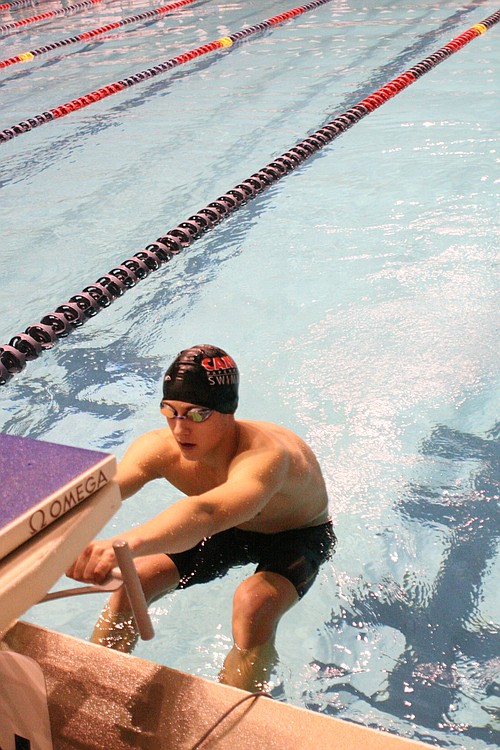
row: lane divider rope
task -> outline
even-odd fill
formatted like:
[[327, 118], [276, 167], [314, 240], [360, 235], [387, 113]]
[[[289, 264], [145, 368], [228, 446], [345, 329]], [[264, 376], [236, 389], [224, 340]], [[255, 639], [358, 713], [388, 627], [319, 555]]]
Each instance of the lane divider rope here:
[[[30, 5], [32, 6], [34, 4], [34, 0], [13, 0], [13, 2], [1, 3], [0, 6], [0, 10], [15, 10]], [[36, 0], [36, 5], [43, 4], [48, 4], [53, 2], [53, 0]]]
[[[0, 132], [0, 144], [53, 120], [65, 116], [71, 112], [85, 107], [118, 92], [131, 87], [151, 78], [164, 73], [177, 66], [190, 61], [197, 57], [219, 49], [225, 49], [253, 34], [257, 34], [325, 4], [332, 0], [312, 0], [306, 4], [284, 12], [255, 25], [244, 29], [234, 34], [217, 39], [136, 74], [98, 89], [38, 115], [31, 117]], [[101, 0], [90, 0], [94, 2]]]
[[17, 63], [31, 61], [37, 56], [68, 45], [77, 42], [85, 42], [97, 36], [128, 24], [142, 21], [157, 16], [163, 15], [171, 11], [192, 3], [197, 0], [176, 0], [176, 1], [149, 11], [114, 22], [108, 24], [59, 41], [53, 42], [33, 50], [20, 53], [9, 58], [0, 61], [0, 69]]
[[66, 7], [51, 11], [47, 11], [43, 13], [27, 18], [1, 25], [0, 26], [0, 33], [4, 33], [8, 31], [55, 17], [63, 15], [67, 15], [75, 13], [102, 2], [102, 0], [82, 0], [84, 1]]
[[500, 21], [500, 9], [480, 23], [474, 25], [444, 46], [389, 82], [277, 158], [164, 235], [115, 267], [109, 272], [32, 325], [10, 339], [9, 343], [0, 347], [0, 385], [6, 384], [14, 374], [21, 372], [28, 361], [36, 359], [44, 350], [52, 348], [58, 339], [68, 335], [118, 298], [187, 247], [194, 241], [287, 174], [294, 170], [314, 154], [404, 89]]
[[14, 0], [14, 2], [8, 3], [4, 3], [0, 4], [0, 10], [13, 10], [33, 4], [33, 0]]

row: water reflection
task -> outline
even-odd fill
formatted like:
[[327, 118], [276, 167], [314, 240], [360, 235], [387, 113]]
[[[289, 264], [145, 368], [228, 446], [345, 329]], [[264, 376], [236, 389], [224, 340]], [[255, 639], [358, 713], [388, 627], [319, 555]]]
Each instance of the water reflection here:
[[[361, 700], [365, 705], [414, 725], [415, 737], [429, 741], [429, 734], [420, 728], [443, 730], [497, 746], [500, 740], [500, 625], [489, 620], [485, 612], [490, 604], [484, 594], [484, 584], [498, 555], [500, 466], [499, 424], [484, 438], [439, 425], [424, 442], [419, 451], [431, 466], [443, 460], [451, 463], [458, 480], [451, 486], [416, 483], [410, 485], [398, 509], [405, 526], [418, 523], [421, 535], [430, 527], [441, 529], [445, 542], [439, 571], [430, 587], [424, 588], [408, 573], [400, 584], [384, 582], [378, 587], [367, 586], [352, 597], [348, 608], [332, 619], [328, 626], [333, 640], [341, 641], [346, 629], [354, 629], [357, 643], [357, 671], [377, 669], [373, 653], [384, 651], [383, 634], [392, 633], [392, 652], [398, 645], [402, 650], [390, 668], [387, 659], [385, 684], [372, 692], [359, 687], [362, 683], [353, 679], [356, 669], [347, 670], [342, 666], [317, 662], [313, 666], [327, 691], [326, 701], [320, 709], [329, 714], [341, 713], [352, 698]], [[466, 488], [461, 487], [464, 462], [473, 462], [475, 467]], [[478, 721], [477, 704], [484, 714], [484, 722]]]

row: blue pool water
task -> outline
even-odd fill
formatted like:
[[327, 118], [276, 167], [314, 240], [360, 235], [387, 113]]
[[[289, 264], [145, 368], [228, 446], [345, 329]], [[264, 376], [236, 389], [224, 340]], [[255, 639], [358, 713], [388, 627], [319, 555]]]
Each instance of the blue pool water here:
[[[275, 697], [310, 709], [446, 747], [478, 750], [500, 744], [500, 625], [498, 359], [498, 91], [500, 26], [496, 26], [426, 75], [213, 230], [37, 360], [0, 390], [0, 428], [7, 432], [123, 454], [131, 439], [163, 423], [157, 407], [162, 370], [181, 347], [205, 340], [230, 350], [242, 372], [240, 417], [272, 420], [291, 427], [311, 443], [324, 469], [339, 546], [308, 596], [283, 619], [278, 636], [279, 664], [272, 679]], [[1, 343], [12, 337], [369, 94], [498, 9], [493, 2], [334, 1], [221, 53], [215, 52], [1, 145]], [[77, 44], [0, 71], [1, 129], [295, 6], [284, 1], [200, 2], [161, 19], [125, 27], [87, 44]], [[168, 596], [152, 607], [157, 637], [137, 647], [138, 655], [215, 680], [230, 645], [231, 592], [249, 570], [243, 568], [207, 586]], [[102, 3], [84, 12], [3, 36], [2, 59], [155, 7], [132, 1]], [[96, 595], [33, 607], [25, 619], [86, 639], [104, 599]], [[155, 482], [126, 503], [104, 533], [115, 533], [146, 520], [177, 497], [169, 487]], [[55, 2], [4, 14], [1, 24], [58, 6]]]

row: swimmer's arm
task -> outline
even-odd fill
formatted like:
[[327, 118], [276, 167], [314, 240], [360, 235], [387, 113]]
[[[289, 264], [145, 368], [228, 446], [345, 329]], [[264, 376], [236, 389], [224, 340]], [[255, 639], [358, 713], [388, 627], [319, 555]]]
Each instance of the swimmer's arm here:
[[285, 455], [268, 456], [255, 452], [255, 454], [238, 460], [237, 466], [233, 467], [226, 482], [206, 493], [181, 499], [146, 523], [121, 535], [129, 544], [134, 557], [162, 552], [169, 553], [176, 553], [184, 551], [194, 546], [204, 538], [241, 524], [254, 518], [281, 489], [287, 475], [288, 459]]
[[[117, 538], [127, 541], [134, 557], [162, 553], [175, 553], [184, 551], [194, 546], [204, 538], [254, 518], [281, 488], [287, 473], [287, 461], [281, 456], [266, 460], [261, 457], [253, 459], [247, 458], [238, 461], [238, 465], [232, 470], [227, 481], [218, 487], [200, 495], [181, 499], [146, 523], [120, 534]], [[112, 546], [115, 538], [92, 541], [68, 570], [67, 575], [81, 581], [101, 583], [116, 564]]]

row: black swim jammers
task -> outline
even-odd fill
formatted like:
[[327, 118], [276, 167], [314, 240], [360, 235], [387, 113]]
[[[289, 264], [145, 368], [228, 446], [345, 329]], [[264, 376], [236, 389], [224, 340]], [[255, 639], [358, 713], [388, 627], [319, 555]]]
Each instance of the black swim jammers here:
[[178, 588], [183, 589], [195, 584], [204, 583], [225, 575], [230, 568], [251, 563], [259, 564], [255, 572], [268, 571], [282, 575], [294, 585], [300, 598], [308, 591], [317, 576], [320, 565], [332, 555], [336, 541], [331, 520], [321, 525], [268, 534], [246, 531], [234, 528], [221, 532], [203, 540], [196, 546], [184, 552], [169, 555], [178, 569], [180, 577]]

